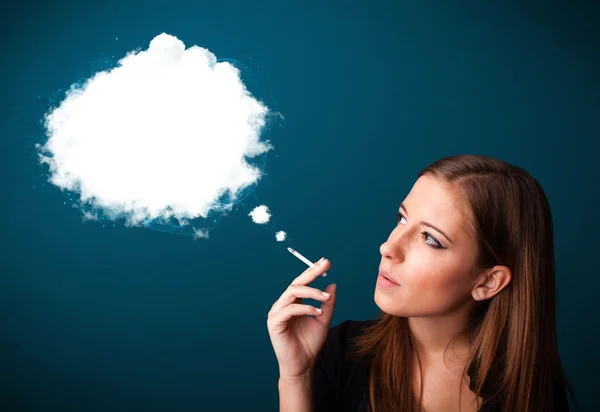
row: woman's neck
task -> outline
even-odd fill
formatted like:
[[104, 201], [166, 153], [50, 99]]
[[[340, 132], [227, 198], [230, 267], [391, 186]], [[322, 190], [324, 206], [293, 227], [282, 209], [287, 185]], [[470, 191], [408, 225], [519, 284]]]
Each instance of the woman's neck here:
[[408, 322], [411, 332], [415, 339], [418, 352], [421, 359], [433, 361], [443, 359], [448, 348], [450, 355], [454, 353], [463, 357], [468, 353], [470, 346], [469, 338], [465, 329], [468, 325], [470, 320], [469, 316], [471, 307], [463, 307], [451, 313], [435, 317], [412, 317], [408, 318]]

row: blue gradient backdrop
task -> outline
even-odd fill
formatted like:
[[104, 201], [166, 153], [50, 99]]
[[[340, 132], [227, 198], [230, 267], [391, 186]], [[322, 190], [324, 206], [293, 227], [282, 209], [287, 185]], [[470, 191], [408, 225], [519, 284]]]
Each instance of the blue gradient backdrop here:
[[[267, 310], [304, 266], [284, 249], [289, 244], [313, 260], [325, 255], [333, 262], [329, 277], [315, 281], [316, 288], [338, 283], [338, 305], [333, 321], [371, 318], [378, 312], [373, 300], [380, 245], [395, 225], [395, 213], [421, 168], [443, 156], [460, 153], [488, 154], [524, 167], [543, 183], [555, 218], [560, 350], [584, 411], [600, 411], [595, 385], [600, 367], [597, 244], [600, 195], [598, 164], [600, 129], [598, 8], [583, 2], [492, 2], [398, 1], [123, 1], [81, 2], [4, 2], [0, 7], [1, 64], [0, 69], [0, 175], [2, 179], [0, 266], [0, 411], [274, 411], [278, 409], [276, 360], [266, 330]], [[172, 33], [187, 44], [204, 46], [221, 58], [235, 58], [248, 66], [263, 89], [265, 99], [275, 102], [286, 119], [270, 136], [276, 150], [269, 156], [266, 177], [238, 211], [223, 219], [206, 242], [147, 230], [85, 222], [60, 191], [44, 182], [47, 170], [38, 165], [31, 144], [41, 140], [39, 123], [53, 92], [89, 75], [90, 65], [104, 55], [119, 58], [163, 32]], [[246, 213], [263, 202], [272, 209], [274, 222], [268, 227], [254, 225]], [[273, 233], [281, 228], [289, 233], [291, 242], [276, 243]]]

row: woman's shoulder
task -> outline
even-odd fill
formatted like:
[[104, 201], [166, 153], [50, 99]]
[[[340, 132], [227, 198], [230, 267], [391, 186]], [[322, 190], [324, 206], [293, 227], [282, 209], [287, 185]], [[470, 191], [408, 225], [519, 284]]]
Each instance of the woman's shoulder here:
[[345, 320], [329, 328], [328, 335], [324, 344], [318, 355], [313, 373], [314, 378], [313, 385], [314, 411], [353, 410], [358, 410], [358, 405], [363, 401], [364, 389], [368, 381], [368, 369], [370, 362], [368, 358], [359, 358], [346, 355], [352, 354], [351, 345], [351, 340], [359, 335], [363, 329], [375, 321], [369, 320]]
[[364, 330], [366, 328], [374, 324], [376, 321], [371, 319], [363, 320], [355, 320], [349, 319], [341, 322], [335, 326], [330, 327], [328, 338], [329, 337], [340, 340], [342, 343], [361, 334]]
[[352, 339], [358, 336], [363, 332], [365, 328], [373, 324], [376, 320], [357, 320], [347, 319], [334, 326], [330, 327], [327, 338], [322, 350], [322, 356], [326, 356], [332, 358], [338, 358], [347, 353], [349, 348], [350, 348]]
[[337, 334], [343, 337], [352, 337], [357, 335], [361, 333], [363, 329], [375, 323], [376, 321], [371, 319], [363, 320], [355, 320], [349, 319], [343, 321], [336, 325], [330, 328], [330, 333]]

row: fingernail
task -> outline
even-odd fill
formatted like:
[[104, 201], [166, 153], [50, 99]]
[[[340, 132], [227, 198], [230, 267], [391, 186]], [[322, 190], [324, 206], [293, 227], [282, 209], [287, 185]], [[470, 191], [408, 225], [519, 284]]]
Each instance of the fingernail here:
[[324, 265], [325, 264], [327, 260], [324, 258], [319, 262], [320, 265]]
[[331, 295], [329, 293], [322, 291], [322, 295], [326, 297], [328, 297]]

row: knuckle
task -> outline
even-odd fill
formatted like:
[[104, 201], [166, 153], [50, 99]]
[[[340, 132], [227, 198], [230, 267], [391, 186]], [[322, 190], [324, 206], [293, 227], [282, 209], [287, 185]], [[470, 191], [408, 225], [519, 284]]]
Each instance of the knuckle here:
[[302, 292], [304, 288], [304, 286], [300, 285], [292, 285], [289, 290], [289, 294], [295, 297], [301, 297]]
[[277, 307], [277, 302], [275, 302], [271, 307], [269, 310], [268, 315], [272, 315], [275, 311]]

